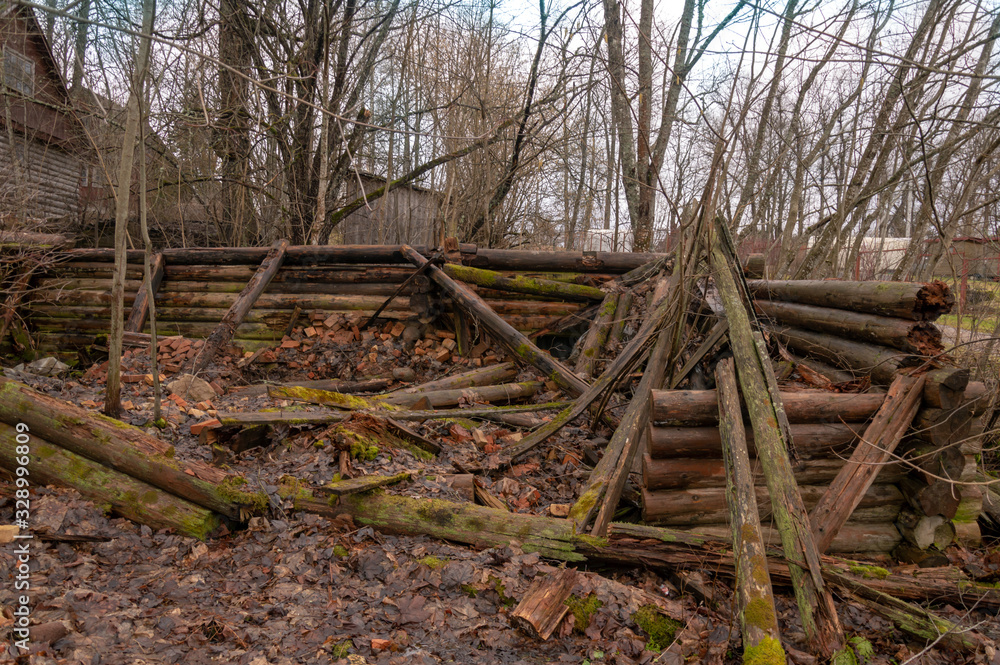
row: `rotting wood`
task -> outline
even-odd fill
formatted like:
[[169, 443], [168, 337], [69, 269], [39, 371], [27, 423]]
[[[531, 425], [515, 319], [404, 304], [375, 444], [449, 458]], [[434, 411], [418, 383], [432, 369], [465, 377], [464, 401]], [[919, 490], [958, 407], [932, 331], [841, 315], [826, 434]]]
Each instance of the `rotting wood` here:
[[238, 296], [223, 319], [208, 337], [191, 364], [188, 373], [195, 374], [215, 358], [216, 353], [232, 340], [239, 326], [284, 262], [289, 242], [282, 238], [274, 243], [261, 263], [257, 271]]
[[[888, 517], [880, 522], [848, 522], [830, 545], [829, 553], [839, 555], [886, 554], [894, 550], [900, 543], [902, 538], [895, 524]], [[682, 528], [689, 533], [711, 540], [721, 540], [729, 543], [731, 536], [731, 528], [727, 520], [714, 525], [701, 524]], [[762, 537], [766, 547], [781, 547], [782, 539], [778, 529], [771, 526], [762, 526]], [[773, 552], [772, 556], [782, 556]]]
[[770, 358], [759, 356], [760, 350], [754, 338], [749, 317], [731, 269], [732, 259], [724, 249], [721, 234], [725, 232], [722, 221], [716, 220], [710, 254], [712, 272], [729, 324], [729, 337], [737, 367], [739, 381], [749, 414], [767, 485], [772, 497], [772, 507], [785, 556], [789, 560], [793, 586], [804, 632], [816, 651], [829, 657], [843, 647], [844, 637], [831, 595], [825, 587], [819, 568], [819, 554], [809, 529], [808, 515], [798, 491], [788, 452], [793, 442], [785, 441], [778, 423], [778, 413], [782, 408], [780, 394], [770, 394], [764, 373], [771, 371]]
[[620, 294], [617, 306], [615, 319], [609, 333], [605, 347], [610, 355], [616, 355], [618, 351], [626, 325], [629, 321], [629, 317], [634, 297], [632, 290], [627, 290]]
[[831, 383], [844, 383], [853, 381], [858, 377], [852, 372], [838, 369], [820, 361], [794, 354], [789, 354], [796, 367], [805, 367], [807, 371], [812, 371], [828, 380]]
[[[219, 411], [217, 417], [223, 426], [232, 426], [239, 425], [248, 426], [264, 424], [271, 425], [285, 424], [292, 425], [309, 425], [341, 422], [349, 418], [351, 412], [340, 410], [321, 410], [277, 409], [271, 411], [249, 412], [233, 412]], [[489, 420], [500, 419], [522, 413], [561, 409], [567, 406], [567, 401], [537, 404], [504, 406], [485, 408], [470, 408], [427, 410], [392, 410], [391, 415], [394, 420], [405, 421], [421, 421], [439, 419], [466, 418], [477, 418]], [[375, 415], [384, 415], [389, 412], [360, 409], [360, 413], [371, 413]]]
[[256, 501], [256, 496], [239, 488], [243, 480], [199, 461], [180, 461], [173, 458], [173, 447], [134, 427], [38, 392], [9, 379], [0, 377], [0, 420], [13, 425], [22, 423], [28, 427], [31, 434], [119, 472], [232, 518], [239, 519], [241, 510], [249, 510]]
[[754, 302], [757, 311], [783, 326], [809, 330], [898, 349], [908, 353], [930, 356], [938, 354], [944, 350], [941, 341], [941, 331], [932, 323], [839, 310], [787, 302], [760, 300]]
[[[721, 456], [721, 439], [718, 427], [665, 427], [649, 426], [648, 431], [649, 453], [653, 459], [663, 459], [675, 457], [688, 458], [708, 457], [717, 458]], [[799, 458], [832, 456], [848, 448], [857, 441], [857, 437], [864, 431], [865, 425], [861, 423], [797, 423], [790, 426]], [[752, 431], [747, 433], [747, 443], [752, 455], [757, 455]]]
[[576, 581], [576, 570], [572, 568], [564, 568], [546, 576], [537, 576], [527, 590], [519, 603], [510, 616], [511, 623], [531, 636], [545, 641], [553, 634], [569, 611], [569, 607], [566, 603], [570, 596]]
[[417, 385], [408, 387], [395, 392], [394, 394], [402, 394], [423, 393], [432, 391], [472, 387], [487, 386], [505, 382], [516, 377], [517, 371], [514, 362], [504, 362], [441, 378]]
[[0, 422], [0, 465], [13, 473], [21, 464], [21, 458], [28, 457], [32, 482], [41, 485], [50, 484], [73, 488], [97, 504], [108, 506], [118, 515], [155, 529], [171, 528], [182, 534], [204, 540], [222, 523], [215, 512], [96, 462], [55, 445], [42, 438], [32, 429], [31, 443], [28, 455], [17, 454], [19, 432], [11, 425]]
[[941, 515], [928, 516], [907, 507], [900, 511], [896, 524], [897, 529], [906, 541], [920, 549], [927, 549], [933, 546], [941, 552], [955, 540], [956, 530], [953, 522]]
[[850, 457], [810, 515], [810, 521], [816, 546], [820, 552], [824, 552], [842, 526], [846, 522], [899, 444], [913, 420], [919, 406], [925, 380], [925, 376], [915, 377], [900, 375], [890, 387], [882, 406], [867, 429]]
[[[883, 404], [884, 394], [834, 393], [822, 390], [804, 390], [796, 392], [781, 392], [781, 398], [790, 423], [818, 423], [863, 422], [871, 418]], [[718, 421], [716, 390], [684, 390], [658, 391], [654, 390], [651, 394], [652, 411], [651, 416], [653, 422], [678, 426], [716, 425]], [[748, 416], [744, 405], [744, 420]]]
[[325, 390], [346, 394], [372, 393], [382, 391], [389, 387], [393, 381], [389, 379], [375, 378], [350, 381], [331, 379], [304, 381], [296, 381], [277, 384], [259, 384], [240, 388], [231, 389], [231, 392], [243, 396], [254, 396], [267, 394], [270, 385], [277, 385], [287, 387], [296, 387]]
[[780, 281], [748, 280], [747, 285], [753, 297], [861, 312], [890, 317], [932, 321], [941, 315], [949, 313], [954, 304], [954, 298], [948, 286], [942, 282], [921, 283], [823, 280], [792, 280]]
[[372, 409], [379, 405], [388, 405], [398, 407], [412, 407], [425, 398], [431, 407], [452, 406], [463, 402], [511, 402], [530, 397], [543, 388], [544, 384], [538, 381], [526, 381], [516, 383], [432, 391], [417, 393], [394, 393], [364, 397], [350, 396], [335, 392], [290, 386], [269, 386], [268, 391], [269, 396], [276, 399], [289, 399], [351, 410]]
[[411, 476], [410, 472], [402, 472], [391, 476], [384, 476], [374, 475], [357, 477], [359, 478], [333, 481], [316, 489], [319, 493], [338, 497], [367, 492], [382, 487], [409, 480]]
[[734, 555], [736, 559], [736, 581], [739, 619], [743, 638], [744, 660], [749, 660], [753, 650], [766, 649], [782, 655], [781, 642], [770, 579], [767, 573], [766, 553], [761, 534], [761, 527], [738, 391], [735, 369], [732, 359], [724, 359], [716, 368], [721, 439], [726, 469], [726, 492]]
[[879, 385], [889, 386], [901, 368], [919, 364], [921, 358], [888, 347], [853, 341], [832, 335], [782, 326], [769, 326], [765, 329], [787, 347], [799, 354], [814, 357], [838, 367], [852, 371], [862, 375], [870, 375], [872, 382]]
[[575, 368], [577, 374], [588, 379], [592, 377], [601, 353], [616, 315], [619, 296], [618, 292], [609, 292], [605, 296], [592, 323], [585, 336]]
[[144, 281], [136, 293], [124, 331], [135, 333], [141, 332], [145, 326], [149, 311], [150, 304], [149, 295], [151, 289], [155, 295], [163, 280], [165, 267], [162, 252], [157, 252], [153, 258], [151, 266], [150, 283], [148, 284]]
[[[512, 327], [475, 294], [456, 282], [435, 266], [428, 267], [430, 277], [452, 298], [456, 305], [464, 310], [482, 325], [494, 340], [500, 342], [515, 356], [538, 369], [544, 377], [554, 381], [575, 395], [583, 394], [589, 386], [583, 381], [550, 355], [536, 346], [526, 337]], [[428, 262], [426, 258], [405, 244], [400, 251], [418, 268], [422, 267]]]
[[497, 272], [449, 263], [445, 263], [441, 269], [451, 278], [467, 283], [499, 291], [505, 291], [573, 301], [586, 302], [602, 299], [605, 295], [601, 289], [580, 284], [574, 284], [538, 278], [519, 276], [507, 277]]

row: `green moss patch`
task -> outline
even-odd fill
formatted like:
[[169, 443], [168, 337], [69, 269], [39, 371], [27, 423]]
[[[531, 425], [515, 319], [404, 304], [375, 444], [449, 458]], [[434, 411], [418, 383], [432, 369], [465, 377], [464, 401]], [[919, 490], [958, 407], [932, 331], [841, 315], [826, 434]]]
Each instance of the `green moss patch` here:
[[652, 651], [660, 652], [672, 643], [676, 634], [682, 627], [681, 623], [663, 614], [656, 605], [644, 605], [632, 615], [631, 619], [648, 637], [646, 648]]
[[771, 637], [767, 636], [757, 645], [746, 647], [743, 656], [743, 665], [785, 665], [786, 661], [786, 656], [779, 641]]
[[445, 566], [448, 560], [432, 556], [427, 556], [417, 560], [417, 562], [432, 569], [439, 569]]
[[876, 566], [859, 564], [854, 564], [849, 567], [849, 571], [855, 575], [867, 579], [878, 579], [882, 580], [888, 578], [891, 572], [884, 568]]
[[593, 616], [603, 605], [603, 602], [599, 600], [595, 594], [591, 593], [585, 598], [580, 598], [574, 595], [565, 601], [575, 619], [573, 629], [583, 634], [589, 626]]

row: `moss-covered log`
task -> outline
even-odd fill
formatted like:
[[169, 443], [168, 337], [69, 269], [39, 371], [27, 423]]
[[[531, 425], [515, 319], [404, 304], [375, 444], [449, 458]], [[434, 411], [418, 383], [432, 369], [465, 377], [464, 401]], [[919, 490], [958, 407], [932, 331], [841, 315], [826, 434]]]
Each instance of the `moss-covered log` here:
[[761, 527], [738, 391], [735, 369], [731, 358], [720, 362], [716, 370], [721, 438], [726, 471], [726, 492], [734, 555], [736, 559], [736, 586], [739, 618], [745, 654], [768, 644], [775, 645], [780, 652], [781, 635], [778, 626]]
[[571, 301], [588, 302], [594, 300], [601, 300], [605, 293], [598, 288], [579, 284], [574, 284], [524, 276], [507, 277], [497, 272], [450, 263], [446, 263], [441, 269], [449, 276], [463, 282], [494, 290], [528, 294]]
[[20, 432], [8, 423], [0, 423], [0, 465], [14, 473], [18, 467], [26, 467], [29, 473], [28, 480], [35, 485], [50, 484], [73, 488], [85, 497], [123, 517], [156, 529], [171, 528], [182, 534], [204, 540], [220, 525], [220, 518], [216, 513], [48, 442], [43, 439], [34, 431]]
[[616, 315], [619, 296], [618, 292], [609, 292], [604, 297], [596, 315], [589, 328], [580, 351], [575, 367], [576, 373], [589, 379], [593, 374]]
[[816, 280], [798, 280], [778, 281], [751, 280], [747, 282], [752, 295], [759, 299], [777, 300], [906, 319], [932, 321], [942, 314], [950, 312], [954, 304], [954, 298], [948, 286], [939, 281], [924, 284], [902, 282]]
[[411, 407], [425, 398], [432, 408], [456, 405], [463, 401], [474, 402], [493, 402], [502, 403], [511, 402], [530, 397], [545, 385], [538, 381], [526, 381], [517, 383], [412, 393], [393, 393], [362, 398], [329, 391], [291, 386], [273, 386], [268, 388], [268, 393], [272, 398], [294, 400], [352, 410], [374, 408], [379, 405], [389, 405], [397, 407]]
[[178, 461], [173, 456], [173, 447], [129, 425], [40, 393], [12, 380], [0, 377], [0, 420], [12, 425], [24, 422], [31, 434], [132, 477], [234, 519], [239, 519], [241, 510], [261, 507], [261, 495], [241, 491], [239, 483], [242, 479], [198, 461]]

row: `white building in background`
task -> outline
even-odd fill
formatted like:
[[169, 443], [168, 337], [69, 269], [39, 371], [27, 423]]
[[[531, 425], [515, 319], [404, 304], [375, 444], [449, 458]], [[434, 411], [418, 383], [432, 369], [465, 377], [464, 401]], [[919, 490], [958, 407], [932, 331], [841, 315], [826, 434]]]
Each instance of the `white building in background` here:
[[628, 252], [632, 251], [632, 234], [620, 229], [618, 233], [617, 244], [615, 240], [615, 231], [611, 229], [589, 229], [578, 233], [577, 249], [583, 251], [604, 251], [611, 252], [615, 251]]

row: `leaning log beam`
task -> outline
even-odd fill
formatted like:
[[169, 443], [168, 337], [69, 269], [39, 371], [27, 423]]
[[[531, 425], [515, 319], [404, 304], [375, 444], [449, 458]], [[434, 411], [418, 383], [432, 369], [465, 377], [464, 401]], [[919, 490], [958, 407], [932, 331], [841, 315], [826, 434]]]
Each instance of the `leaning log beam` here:
[[824, 552], [855, 509], [900, 442], [917, 412], [924, 387], [925, 378], [900, 375], [890, 387], [882, 407], [866, 430], [861, 441], [809, 516], [815, 543], [820, 552]]
[[381, 405], [400, 407], [411, 407], [425, 399], [432, 408], [457, 405], [463, 401], [474, 402], [510, 402], [530, 397], [543, 388], [544, 384], [538, 381], [526, 381], [526, 382], [415, 393], [393, 393], [362, 398], [329, 391], [288, 386], [270, 386], [267, 393], [274, 399], [288, 399], [350, 410], [371, 409]]
[[[452, 298], [456, 305], [465, 311], [482, 325], [494, 340], [498, 341], [515, 356], [538, 369], [543, 376], [554, 381], [574, 395], [578, 395], [586, 391], [590, 386], [550, 355], [540, 349], [525, 336], [512, 327], [494, 311], [478, 296], [456, 282], [436, 266], [431, 266], [428, 270], [430, 277]], [[418, 268], [422, 267], [428, 262], [426, 258], [408, 246], [403, 245], [400, 251]]]
[[749, 280], [747, 284], [751, 293], [755, 298], [777, 300], [906, 319], [932, 321], [942, 314], [950, 312], [955, 299], [946, 283], [938, 281], [927, 283], [819, 280], [795, 280], [779, 281]]
[[289, 245], [287, 240], [282, 239], [274, 243], [255, 274], [243, 289], [222, 320], [209, 336], [191, 364], [188, 373], [195, 374], [211, 361], [220, 350], [233, 339], [237, 329], [247, 314], [252, 309], [258, 298], [266, 288], [285, 260], [286, 251]]
[[171, 528], [182, 534], [204, 540], [220, 525], [220, 517], [212, 511], [89, 459], [66, 450], [43, 439], [33, 431], [27, 432], [30, 443], [25, 454], [21, 454], [18, 438], [26, 435], [8, 423], [0, 423], [0, 465], [13, 473], [18, 467], [29, 468], [32, 483], [39, 485], [50, 484], [73, 488], [86, 498], [100, 505], [109, 505], [113, 511], [123, 517], [155, 529]]
[[590, 326], [584, 340], [575, 368], [577, 374], [589, 379], [593, 376], [594, 371], [616, 315], [619, 296], [618, 292], [610, 292], [605, 295], [599, 308], [596, 316]]
[[124, 328], [125, 332], [141, 332], [145, 326], [149, 311], [150, 304], [149, 297], [150, 291], [155, 295], [161, 285], [164, 275], [164, 262], [162, 252], [156, 252], [151, 263], [150, 285], [144, 281], [138, 290], [134, 299], [129, 317]]
[[754, 304], [756, 310], [781, 325], [848, 338], [852, 340], [890, 347], [909, 353], [927, 356], [939, 354], [944, 350], [941, 340], [941, 332], [933, 323], [892, 317], [888, 317], [779, 301], [757, 300]]

